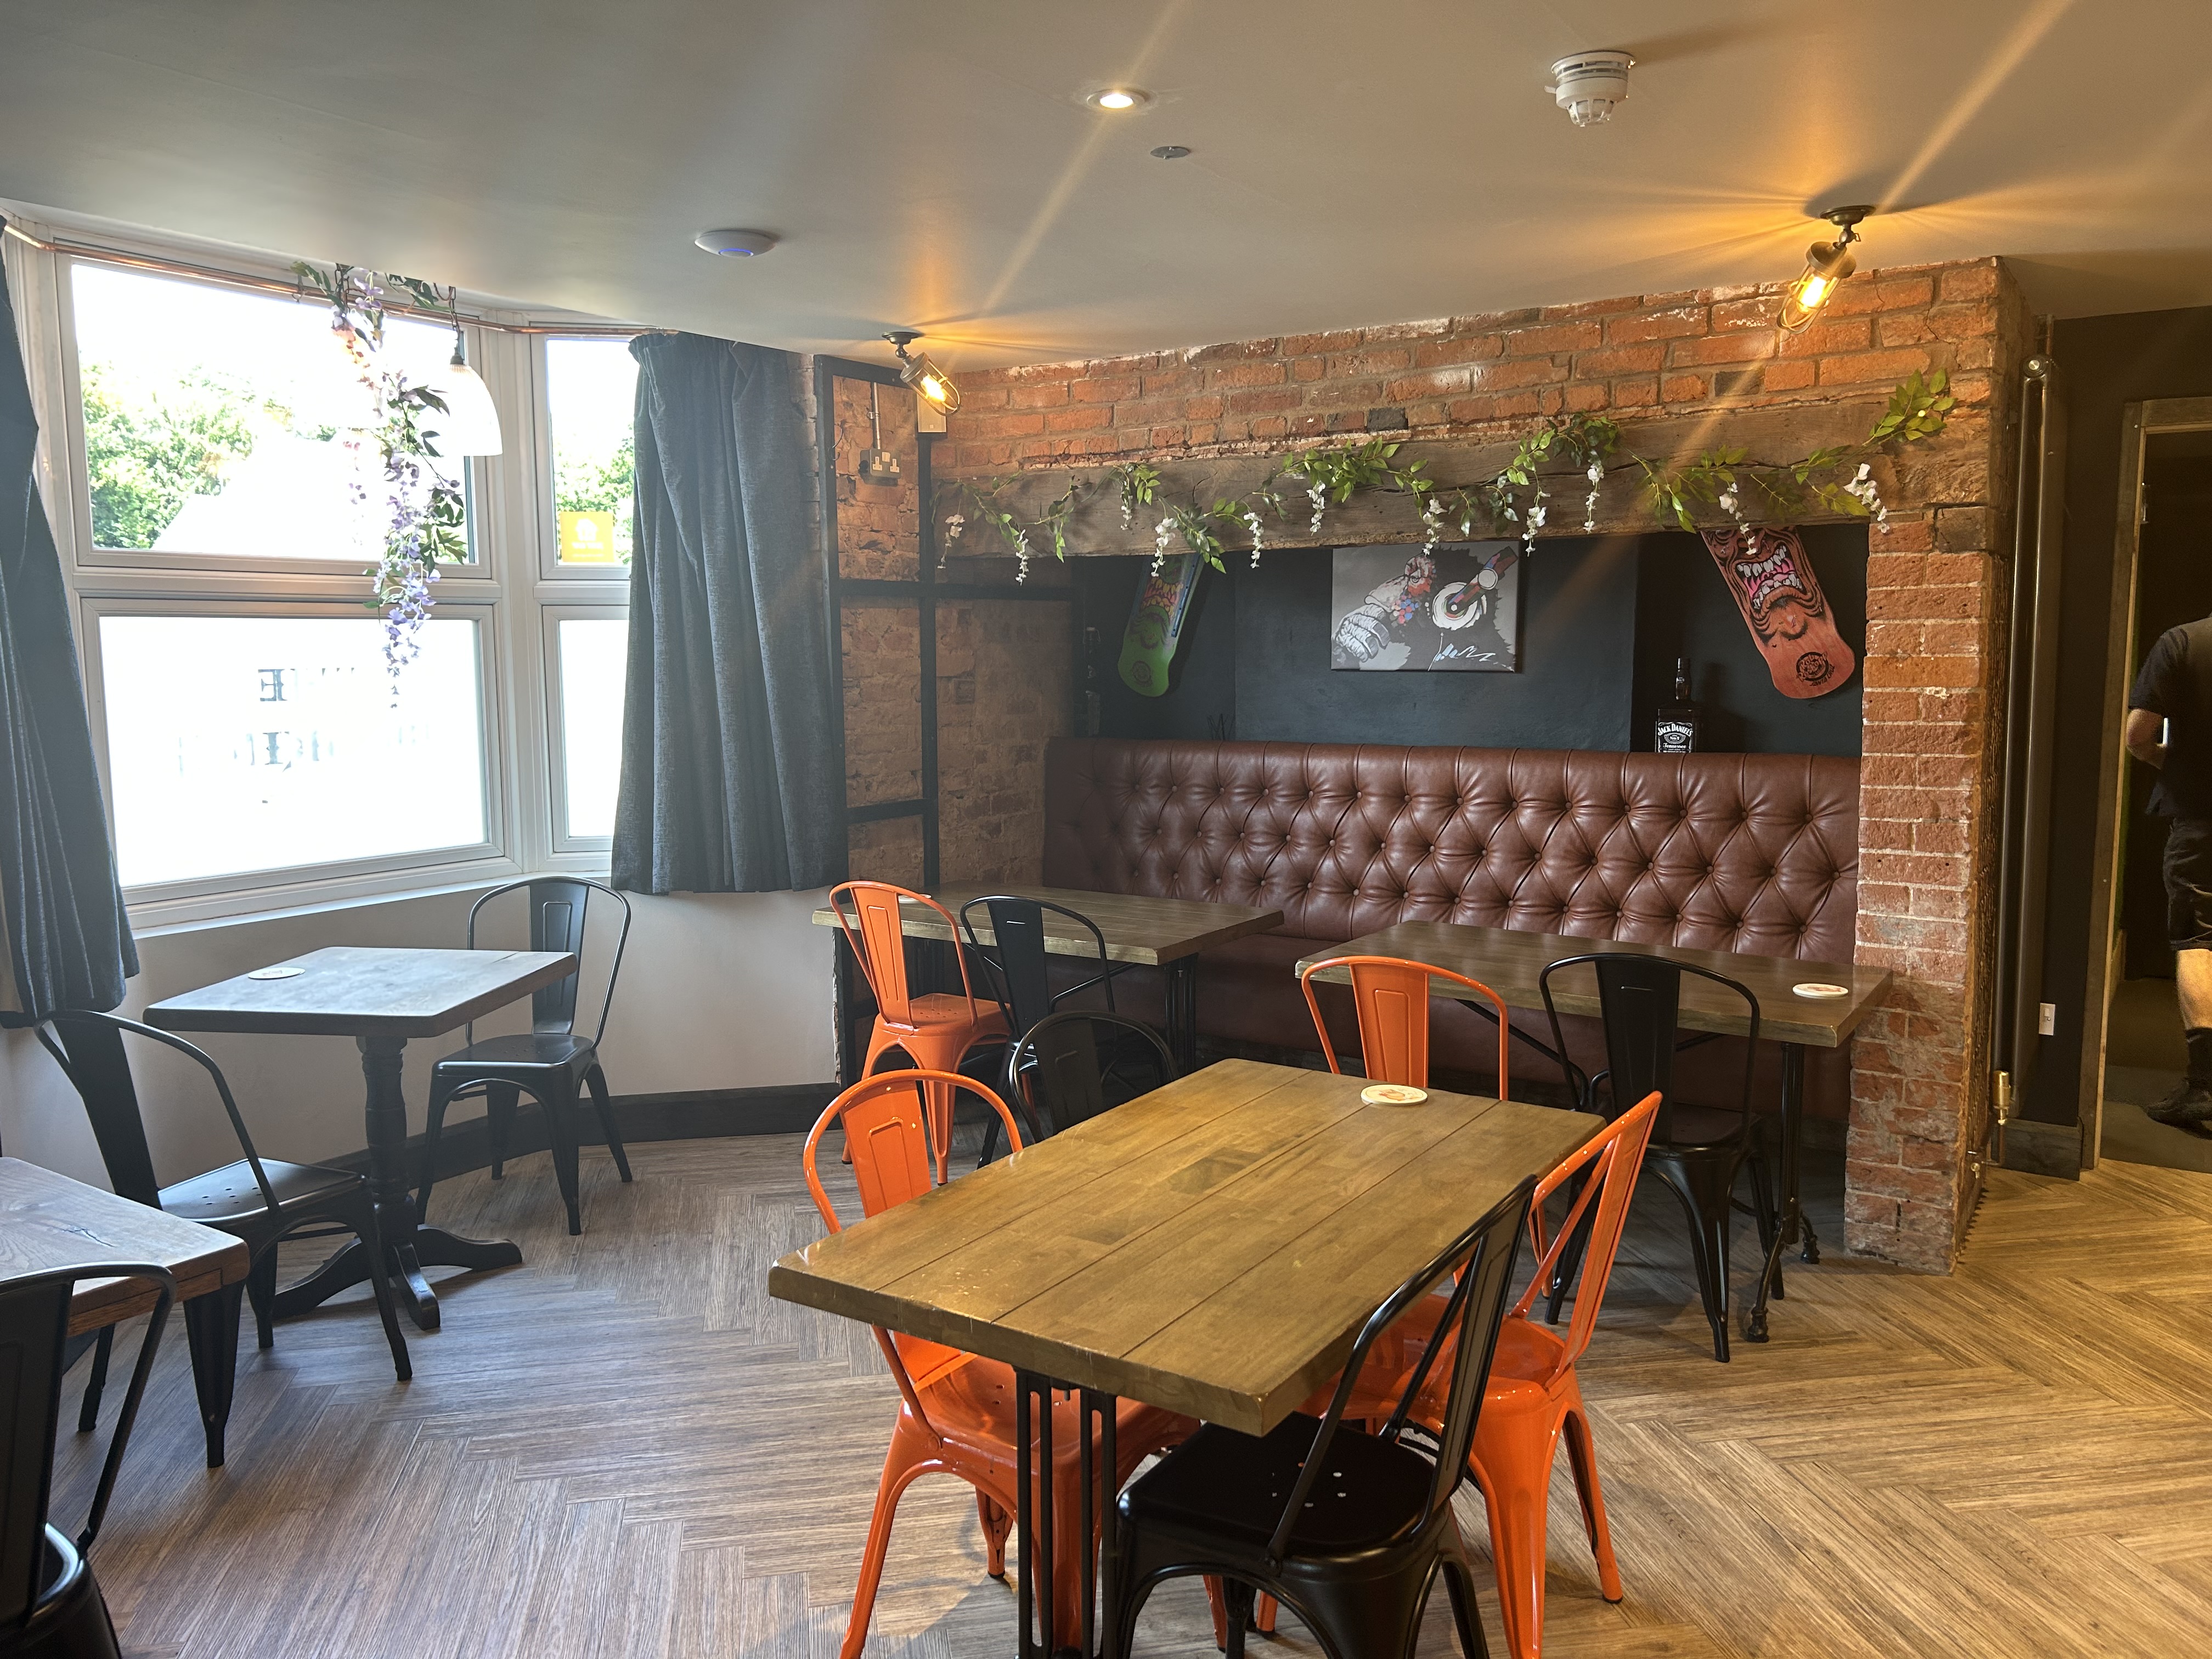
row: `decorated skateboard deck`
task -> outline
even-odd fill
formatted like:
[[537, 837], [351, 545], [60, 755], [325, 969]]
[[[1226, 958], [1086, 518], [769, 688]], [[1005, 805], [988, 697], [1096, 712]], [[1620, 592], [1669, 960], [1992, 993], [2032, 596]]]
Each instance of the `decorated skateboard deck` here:
[[1148, 696], [1159, 696], [1169, 690], [1170, 665], [1204, 567], [1200, 554], [1190, 550], [1178, 561], [1167, 563], [1140, 588], [1125, 635], [1117, 665], [1120, 677], [1132, 690]]
[[1768, 667], [1776, 689], [1787, 696], [1803, 700], [1821, 696], [1844, 686], [1856, 667], [1856, 656], [1837, 632], [1830, 606], [1796, 530], [1763, 526], [1704, 531], [1705, 542]]

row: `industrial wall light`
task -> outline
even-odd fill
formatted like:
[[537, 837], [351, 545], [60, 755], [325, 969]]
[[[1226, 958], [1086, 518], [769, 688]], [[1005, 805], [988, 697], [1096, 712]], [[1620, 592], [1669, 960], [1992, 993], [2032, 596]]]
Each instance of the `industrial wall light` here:
[[1820, 216], [1838, 228], [1834, 240], [1816, 242], [1808, 247], [1805, 269], [1787, 291], [1776, 321], [1784, 331], [1794, 332], [1804, 329], [1829, 301], [1838, 286], [1856, 270], [1856, 258], [1849, 248], [1859, 240], [1855, 226], [1875, 210], [1869, 204], [1837, 206]]
[[894, 330], [882, 337], [892, 343], [899, 359], [901, 380], [921, 398], [938, 410], [948, 414], [957, 411], [960, 404], [960, 393], [956, 385], [927, 354], [908, 355], [908, 346], [922, 336], [917, 330]]

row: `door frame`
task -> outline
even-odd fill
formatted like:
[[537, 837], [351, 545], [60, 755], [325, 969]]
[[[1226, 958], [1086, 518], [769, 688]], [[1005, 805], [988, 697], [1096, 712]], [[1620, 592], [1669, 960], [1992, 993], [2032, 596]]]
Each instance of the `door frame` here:
[[2098, 1163], [2105, 1104], [2105, 1076], [2110, 998], [2118, 977], [2112, 945], [2121, 890], [2118, 865], [2124, 837], [2129, 758], [2120, 737], [2126, 696], [2132, 680], [2136, 652], [2136, 617], [2144, 467], [2149, 439], [2160, 434], [2212, 430], [2212, 398], [2144, 399], [2124, 405], [2121, 424], [2119, 478], [2099, 765], [2100, 794], [2095, 846], [2091, 867], [2093, 940], [2081, 1029], [2095, 1036], [2081, 1047], [2081, 1098], [2091, 1105], [2082, 1124], [2081, 1167], [2091, 1168]]

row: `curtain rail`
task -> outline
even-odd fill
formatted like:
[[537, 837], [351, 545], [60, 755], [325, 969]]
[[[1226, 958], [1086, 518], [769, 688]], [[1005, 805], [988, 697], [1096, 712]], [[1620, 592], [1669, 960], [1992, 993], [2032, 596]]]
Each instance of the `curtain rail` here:
[[[0, 228], [38, 250], [85, 260], [181, 276], [302, 301], [311, 297], [299, 284], [172, 259], [58, 239], [48, 240], [33, 235], [8, 221]], [[509, 323], [462, 313], [461, 321], [489, 331], [523, 335], [626, 337], [665, 331], [639, 325], [611, 324], [557, 325], [539, 323]], [[450, 326], [455, 317], [452, 312], [400, 304], [386, 304], [385, 313], [424, 319]]]

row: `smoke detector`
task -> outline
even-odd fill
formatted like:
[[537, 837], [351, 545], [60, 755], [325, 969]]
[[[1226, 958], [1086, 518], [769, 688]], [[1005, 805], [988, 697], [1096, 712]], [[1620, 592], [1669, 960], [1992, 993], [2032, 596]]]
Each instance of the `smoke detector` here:
[[702, 251], [726, 257], [738, 258], [753, 257], [767, 253], [777, 245], [779, 239], [772, 233], [750, 228], [716, 228], [700, 232], [694, 240]]
[[1574, 54], [1554, 62], [1551, 71], [1556, 83], [1547, 88], [1578, 128], [1609, 121], [1615, 106], [1626, 99], [1628, 88], [1628, 73], [1635, 60], [1626, 51], [1606, 49]]

